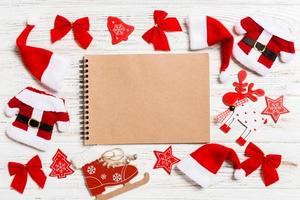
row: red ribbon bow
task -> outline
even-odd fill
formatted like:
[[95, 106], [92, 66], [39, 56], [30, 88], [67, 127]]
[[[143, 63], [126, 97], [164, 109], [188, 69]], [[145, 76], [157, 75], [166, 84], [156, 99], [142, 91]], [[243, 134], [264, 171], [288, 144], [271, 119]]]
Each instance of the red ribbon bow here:
[[169, 14], [167, 12], [159, 10], [155, 10], [154, 13], [154, 18], [155, 26], [154, 26], [145, 33], [142, 37], [146, 42], [154, 44], [153, 45], [155, 50], [171, 51], [170, 50], [168, 40], [164, 31], [170, 32], [175, 31], [182, 31], [181, 27], [177, 19], [173, 17], [167, 18], [165, 17]]
[[88, 17], [81, 18], [76, 20], [74, 23], [71, 22], [67, 19], [62, 16], [58, 15], [57, 15], [55, 19], [54, 27], [51, 31], [51, 39], [52, 43], [56, 42], [56, 41], [61, 39], [72, 29], [73, 29], [74, 37], [76, 41], [82, 48], [87, 49], [90, 44], [93, 38], [89, 33], [89, 28], [90, 26]]
[[21, 193], [24, 191], [27, 181], [28, 172], [31, 177], [39, 186], [39, 187], [44, 188], [44, 187], [46, 180], [46, 176], [44, 172], [42, 170], [42, 164], [40, 159], [38, 155], [37, 155], [30, 160], [29, 160], [27, 164], [22, 164], [14, 162], [9, 162], [8, 165], [9, 172], [10, 176], [11, 176], [15, 175], [13, 180], [11, 184], [11, 187], [15, 189], [17, 191]]
[[263, 151], [254, 144], [250, 142], [245, 151], [245, 155], [249, 158], [242, 163], [241, 164], [241, 168], [246, 172], [246, 176], [247, 176], [257, 169], [260, 165], [261, 166], [263, 181], [264, 179], [265, 186], [268, 186], [278, 181], [279, 179], [277, 169], [280, 165], [281, 161], [281, 155], [272, 154], [266, 155], [264, 155]]

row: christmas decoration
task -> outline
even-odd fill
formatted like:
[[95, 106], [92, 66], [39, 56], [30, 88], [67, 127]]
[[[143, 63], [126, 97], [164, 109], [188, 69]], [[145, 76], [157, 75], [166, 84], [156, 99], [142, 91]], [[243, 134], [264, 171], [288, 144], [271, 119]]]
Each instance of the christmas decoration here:
[[234, 175], [235, 179], [241, 179], [245, 176], [244, 172], [241, 168], [240, 161], [236, 153], [233, 149], [227, 147], [219, 144], [206, 144], [201, 147], [189, 155], [184, 159], [178, 163], [177, 168], [202, 187], [207, 187], [215, 183], [215, 177], [217, 173], [225, 161], [230, 161], [234, 167], [235, 171]]
[[[135, 155], [125, 155], [123, 150], [118, 148], [106, 151], [98, 159], [88, 163], [83, 163], [89, 160], [94, 158], [92, 157], [98, 157], [98, 152], [95, 148], [91, 148], [72, 159], [73, 164], [78, 168], [81, 168], [83, 175], [85, 178], [86, 184], [91, 194], [96, 197], [96, 199], [106, 200], [126, 192], [132, 190], [145, 184], [149, 181], [149, 174], [147, 173], [144, 174], [144, 178], [136, 182], [132, 183], [128, 182], [138, 175], [138, 171], [136, 167], [129, 164], [131, 161], [136, 159], [138, 157]], [[104, 193], [106, 188], [110, 186], [116, 186], [118, 185], [124, 185], [124, 186], [108, 193]]]
[[237, 34], [243, 34], [244, 36], [238, 43], [234, 45], [233, 52], [234, 57], [243, 65], [261, 75], [265, 75], [270, 72], [271, 69], [278, 56], [280, 56], [282, 62], [289, 62], [293, 58], [295, 53], [295, 49], [290, 27], [287, 27], [285, 22], [276, 19], [276, 18], [267, 16], [260, 13], [255, 14], [245, 18], [235, 25], [235, 30]]
[[277, 168], [280, 166], [281, 162], [281, 155], [272, 154], [266, 155], [265, 155], [263, 151], [254, 144], [253, 143], [249, 143], [245, 151], [245, 156], [249, 157], [248, 159], [241, 163], [241, 168], [246, 171], [246, 176], [250, 175], [252, 172], [256, 170], [261, 166], [261, 174], [263, 178], [266, 187], [278, 181], [279, 179]]
[[203, 16], [189, 16], [187, 21], [189, 32], [190, 45], [190, 49], [193, 50], [203, 49], [218, 43], [222, 44], [221, 45], [221, 59], [220, 74], [219, 78], [221, 82], [227, 81], [229, 74], [225, 73], [229, 65], [233, 47], [234, 40], [232, 34], [228, 30], [221, 22], [216, 19], [209, 16], [201, 17]]
[[289, 111], [288, 109], [284, 107], [283, 102], [283, 96], [280, 96], [280, 97], [274, 100], [268, 97], [265, 97], [267, 106], [262, 113], [262, 114], [266, 115], [270, 115], [276, 124], [281, 114], [289, 113]]
[[172, 146], [169, 146], [164, 152], [156, 151], [154, 151], [155, 157], [156, 155], [157, 160], [154, 166], [154, 169], [161, 168], [162, 168], [169, 174], [171, 174], [172, 166], [180, 161], [180, 159], [179, 159], [174, 156], [173, 155], [172, 150]]
[[72, 29], [74, 34], [74, 38], [79, 45], [80, 46], [85, 49], [87, 49], [92, 41], [94, 39], [93, 38], [88, 31], [89, 31], [90, 28], [89, 19], [90, 18], [86, 17], [78, 19], [72, 23], [67, 19], [63, 16], [57, 15], [55, 19], [54, 26], [54, 27], [51, 31], [51, 39], [52, 43], [53, 43], [61, 39]]
[[228, 133], [231, 129], [230, 125], [231, 126], [237, 121], [242, 124], [246, 128], [242, 134], [236, 141], [239, 145], [244, 145], [248, 136], [249, 136], [251, 132], [256, 132], [259, 128], [259, 127], [264, 124], [268, 122], [261, 114], [258, 108], [253, 104], [259, 99], [256, 97], [260, 97], [264, 95], [264, 90], [260, 89], [253, 90], [254, 84], [250, 83], [244, 82], [247, 76], [247, 71], [241, 70], [238, 75], [239, 82], [234, 82], [233, 85], [235, 88], [235, 92], [230, 92], [226, 93], [223, 97], [223, 103], [229, 107], [227, 110], [215, 117], [216, 122], [223, 122], [227, 118], [225, 122], [220, 128], [224, 133]]
[[8, 117], [12, 117], [17, 115], [16, 119], [12, 124], [7, 127], [7, 134], [10, 138], [43, 151], [47, 150], [52, 136], [53, 128], [55, 122], [59, 131], [63, 132], [67, 130], [69, 123], [69, 116], [65, 107], [64, 100], [51, 95], [39, 90], [29, 87], [27, 87], [10, 100], [5, 108], [5, 112]]
[[24, 165], [19, 163], [13, 162], [9, 162], [8, 164], [8, 168], [10, 176], [14, 176], [11, 186], [12, 188], [21, 193], [23, 193], [27, 182], [28, 173], [30, 175], [34, 182], [36, 182], [40, 188], [44, 188], [45, 183], [47, 178], [45, 174], [42, 169], [42, 164], [40, 159], [38, 155], [36, 155]]
[[125, 41], [127, 40], [129, 35], [134, 31], [134, 26], [129, 25], [125, 23], [117, 17], [109, 16], [107, 19], [107, 26], [112, 38], [112, 45], [120, 43], [121, 41]]
[[71, 166], [71, 161], [70, 163], [67, 159], [67, 157], [59, 148], [54, 156], [53, 156], [52, 160], [53, 162], [50, 167], [52, 170], [50, 174], [48, 175], [51, 177], [57, 177], [58, 179], [65, 178], [66, 178], [66, 176], [74, 173], [74, 169], [73, 171], [70, 166]]
[[30, 33], [35, 26], [35, 25], [29, 23], [17, 39], [16, 43], [20, 53], [22, 59], [24, 64], [30, 73], [45, 86], [50, 89], [57, 91], [61, 88], [61, 84], [67, 69], [70, 65], [69, 59], [63, 56], [55, 54], [51, 51], [44, 49], [36, 47], [28, 46], [27, 43], [27, 39]]
[[155, 10], [153, 16], [154, 14], [154, 20], [155, 24], [153, 27], [143, 34], [142, 38], [148, 43], [152, 43], [154, 47], [155, 50], [170, 51], [169, 43], [166, 35], [165, 32], [169, 32], [182, 31], [181, 27], [177, 19], [173, 17], [167, 17], [168, 13], [164, 11], [160, 10]]

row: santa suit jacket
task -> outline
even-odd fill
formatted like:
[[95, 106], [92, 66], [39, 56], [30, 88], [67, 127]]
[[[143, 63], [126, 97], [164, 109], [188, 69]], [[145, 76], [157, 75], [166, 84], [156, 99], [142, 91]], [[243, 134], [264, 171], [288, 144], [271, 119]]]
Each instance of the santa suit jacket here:
[[[294, 57], [295, 51], [293, 39], [291, 34], [291, 30], [279, 21], [274, 18], [269, 18], [268, 16], [264, 16], [259, 14], [248, 17], [245, 18], [235, 25], [235, 31], [236, 33], [244, 36], [239, 42], [234, 45], [233, 52], [234, 57], [242, 64], [248, 68], [256, 72], [261, 75], [266, 75], [270, 70], [274, 63], [278, 61], [277, 57], [279, 56], [282, 62], [288, 62]], [[245, 42], [246, 38], [254, 43], [257, 42], [256, 44], [251, 46]], [[272, 56], [266, 55], [266, 51], [271, 52]]]
[[58, 130], [62, 132], [67, 130], [69, 123], [69, 116], [65, 106], [64, 100], [30, 87], [27, 87], [10, 100], [7, 105], [5, 111], [6, 115], [10, 117], [17, 116], [14, 122], [8, 126], [6, 132], [9, 137], [19, 142], [33, 147], [43, 151], [47, 151], [51, 138], [54, 124], [58, 124], [57, 125]]

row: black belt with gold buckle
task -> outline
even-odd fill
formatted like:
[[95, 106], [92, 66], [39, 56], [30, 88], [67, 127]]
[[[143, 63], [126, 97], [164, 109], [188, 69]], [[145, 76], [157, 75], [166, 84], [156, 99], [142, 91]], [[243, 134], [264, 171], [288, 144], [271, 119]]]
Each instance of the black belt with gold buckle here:
[[39, 129], [40, 130], [42, 130], [48, 132], [52, 132], [53, 128], [53, 126], [47, 124], [42, 122], [40, 122], [32, 118], [30, 118], [20, 114], [19, 113], [16, 119], [18, 121], [28, 125], [28, 126]]
[[248, 37], [244, 37], [242, 41], [246, 44], [258, 51], [262, 53], [264, 56], [273, 61], [275, 61], [277, 57], [277, 54], [270, 50], [265, 47], [267, 46], [259, 42]]

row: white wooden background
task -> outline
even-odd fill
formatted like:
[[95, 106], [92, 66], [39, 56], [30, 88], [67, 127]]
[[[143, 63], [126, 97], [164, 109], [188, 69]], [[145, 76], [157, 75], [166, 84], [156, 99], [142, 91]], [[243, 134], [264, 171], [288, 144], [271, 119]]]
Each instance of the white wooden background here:
[[[296, 47], [300, 46], [300, 0], [253, 0], [247, 2], [243, 0], [175, 0], [171, 1], [163, 0], [159, 1], [141, 0], [124, 1], [80, 0], [49, 1], [35, 0], [0, 0], [0, 106], [2, 111], [8, 99], [28, 85], [41, 88], [26, 70], [20, 60], [15, 47], [15, 39], [22, 30], [27, 17], [33, 14], [39, 14], [41, 18], [39, 23], [30, 36], [29, 42], [34, 45], [41, 46], [72, 57], [73, 63], [65, 79], [63, 88], [58, 95], [65, 98], [71, 117], [71, 124], [69, 132], [60, 134], [55, 131], [52, 141], [52, 147], [48, 152], [43, 153], [12, 141], [5, 136], [5, 128], [12, 120], [5, 117], [1, 111], [0, 120], [0, 199], [92, 199], [85, 187], [81, 172], [77, 171], [65, 179], [48, 178], [45, 189], [41, 191], [36, 184], [29, 178], [25, 193], [21, 195], [9, 188], [12, 177], [8, 176], [7, 163], [13, 161], [25, 163], [37, 153], [41, 156], [46, 174], [50, 173], [51, 158], [59, 146], [70, 157], [88, 148], [83, 146], [79, 138], [79, 106], [78, 61], [84, 54], [148, 53], [154, 52], [151, 45], [146, 44], [141, 38], [142, 34], [153, 25], [152, 15], [153, 9], [164, 9], [172, 16], [177, 16], [182, 25], [187, 14], [211, 15], [219, 19], [230, 29], [241, 18], [258, 10], [263, 10], [275, 16], [286, 18], [294, 29], [296, 37]], [[143, 187], [118, 197], [115, 199], [173, 199], [199, 199], [206, 200], [229, 199], [233, 200], [260, 199], [278, 199], [295, 200], [300, 198], [300, 177], [299, 168], [294, 168], [283, 166], [279, 167], [280, 181], [265, 189], [258, 170], [243, 181], [235, 181], [231, 179], [233, 169], [226, 163], [219, 173], [218, 184], [206, 189], [201, 189], [175, 169], [170, 177], [162, 170], [152, 170], [155, 160], [153, 150], [165, 150], [169, 145], [127, 145], [122, 147], [129, 153], [138, 153], [139, 159], [135, 163], [141, 171], [149, 171], [151, 175], [151, 182]], [[300, 159], [300, 103], [300, 55], [298, 54], [295, 60], [288, 64], [275, 66], [271, 74], [263, 78], [250, 73], [248, 79], [256, 82], [258, 86], [265, 88], [267, 95], [274, 98], [284, 94], [286, 107], [292, 112], [282, 116], [277, 124], [270, 123], [251, 139], [267, 153], [277, 153], [283, 155], [283, 160], [299, 163]], [[60, 14], [72, 20], [85, 16], [90, 17], [91, 27], [91, 33], [94, 37], [92, 44], [87, 50], [82, 50], [75, 42], [71, 33], [53, 45], [50, 44], [49, 31], [52, 27], [56, 14]], [[221, 99], [224, 92], [234, 89], [230, 84], [218, 84], [217, 75], [219, 68], [219, 45], [207, 50], [202, 51], [210, 53], [211, 112], [212, 116], [224, 108]], [[114, 46], [110, 42], [110, 36], [106, 26], [106, 19], [108, 15], [117, 16], [136, 27], [128, 41]], [[234, 148], [242, 159], [244, 150], [233, 142], [238, 135], [233, 133], [226, 135], [222, 134], [216, 125], [211, 123], [211, 140]], [[167, 34], [173, 52], [188, 52], [188, 36], [185, 26], [182, 33]], [[200, 145], [173, 145], [174, 154], [181, 159]], [[231, 80], [235, 80], [240, 67], [233, 61], [230, 66]], [[99, 146], [105, 150], [112, 146]]]

